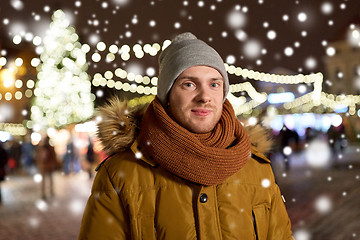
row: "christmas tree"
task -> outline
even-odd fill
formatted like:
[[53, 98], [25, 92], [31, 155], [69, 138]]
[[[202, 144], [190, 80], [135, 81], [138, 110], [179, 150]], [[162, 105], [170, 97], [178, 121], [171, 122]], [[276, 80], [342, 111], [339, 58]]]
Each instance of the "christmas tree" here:
[[52, 17], [52, 21], [43, 41], [43, 51], [40, 57], [41, 63], [38, 67], [38, 71], [36, 87], [34, 93], [33, 105], [31, 108], [31, 117], [35, 131], [51, 127], [58, 128], [65, 125], [86, 120], [92, 116], [94, 111], [94, 96], [91, 92], [91, 84], [89, 76], [86, 72], [87, 68], [86, 56], [87, 48], [82, 45], [79, 41], [79, 37], [76, 33], [74, 28], [70, 26], [70, 21], [66, 18], [66, 14], [61, 10], [57, 10]]

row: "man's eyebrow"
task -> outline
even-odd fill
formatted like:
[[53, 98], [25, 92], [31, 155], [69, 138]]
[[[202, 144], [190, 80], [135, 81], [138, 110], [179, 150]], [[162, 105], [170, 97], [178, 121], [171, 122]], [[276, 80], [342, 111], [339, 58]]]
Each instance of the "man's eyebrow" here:
[[223, 81], [225, 80], [221, 77], [217, 77], [215, 78], [211, 78], [212, 82], [213, 81], [221, 80]]
[[[190, 76], [185, 76], [187, 75], [176, 78], [178, 79], [186, 79], [195, 80], [199, 79], [198, 77]], [[225, 80], [221, 77], [213, 77], [215, 78], [210, 78], [211, 81], [215, 81], [220, 80], [224, 81]]]
[[185, 76], [187, 75], [179, 77], [176, 79], [182, 80], [183, 79], [187, 79], [194, 80], [199, 79], [197, 77], [189, 76]]

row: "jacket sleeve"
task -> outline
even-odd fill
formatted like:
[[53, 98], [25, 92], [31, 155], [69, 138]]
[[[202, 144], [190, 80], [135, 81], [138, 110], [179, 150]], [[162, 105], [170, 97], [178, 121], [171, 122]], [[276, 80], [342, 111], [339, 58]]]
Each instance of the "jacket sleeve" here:
[[91, 240], [92, 239], [96, 240], [101, 239], [130, 239], [129, 222], [129, 218], [119, 196], [118, 192], [116, 191], [110, 178], [106, 166], [102, 166], [99, 170], [94, 180], [92, 191], [86, 206], [81, 224], [79, 239], [83, 240], [87, 239]]
[[280, 190], [277, 184], [276, 184], [272, 187], [274, 187], [274, 195], [273, 195], [271, 207], [270, 212], [270, 219], [269, 224], [268, 239], [275, 240], [281, 239], [288, 240], [294, 240], [294, 236], [293, 238], [291, 228], [291, 223], [287, 213], [283, 199], [281, 195]]

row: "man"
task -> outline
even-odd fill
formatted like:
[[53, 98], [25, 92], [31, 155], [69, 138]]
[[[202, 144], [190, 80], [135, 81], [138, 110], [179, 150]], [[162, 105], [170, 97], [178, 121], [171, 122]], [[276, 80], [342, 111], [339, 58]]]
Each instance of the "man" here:
[[232, 106], [226, 98], [230, 83], [222, 59], [214, 49], [190, 33], [184, 33], [176, 37], [170, 46], [163, 51], [159, 58], [159, 71], [158, 92], [154, 101], [145, 109], [126, 109], [126, 103], [115, 100], [101, 110], [102, 121], [99, 125], [99, 137], [110, 157], [99, 166], [90, 197], [84, 213], [79, 239], [235, 239], [292, 239], [290, 222], [278, 187], [275, 182], [269, 160], [253, 146], [260, 143], [251, 143], [248, 136], [240, 122], [236, 119]]

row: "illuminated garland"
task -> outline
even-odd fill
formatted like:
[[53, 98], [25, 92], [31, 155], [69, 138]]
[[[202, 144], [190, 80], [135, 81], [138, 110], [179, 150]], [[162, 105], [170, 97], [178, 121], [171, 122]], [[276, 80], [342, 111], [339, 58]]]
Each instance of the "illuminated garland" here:
[[[283, 105], [284, 109], [289, 110], [301, 107], [310, 108], [321, 105], [331, 109], [335, 109], [343, 105], [349, 107], [349, 114], [354, 115], [356, 112], [356, 105], [360, 105], [360, 95], [333, 95], [322, 92], [323, 75], [320, 73], [305, 75], [301, 74], [293, 75], [281, 75], [265, 73], [229, 65], [225, 63], [225, 67], [228, 73], [236, 76], [258, 81], [269, 82], [279, 84], [299, 84], [303, 83], [307, 84], [311, 83], [315, 86], [313, 91], [297, 98], [293, 101]], [[119, 90], [146, 95], [145, 97], [137, 98], [133, 99], [132, 104], [145, 102], [152, 98], [151, 95], [156, 95], [157, 77], [152, 77], [137, 75], [128, 72], [118, 67], [114, 72], [110, 71], [106, 71], [103, 77], [99, 72], [93, 76], [92, 85], [96, 87], [101, 86], [105, 86]], [[136, 44], [131, 47], [126, 44], [120, 47], [113, 44], [107, 47], [103, 41], [96, 44], [96, 51], [92, 54], [91, 59], [95, 62], [99, 62], [101, 59], [100, 51], [106, 53], [106, 62], [113, 62], [118, 54], [123, 61], [128, 61], [133, 53], [136, 58], [141, 59], [147, 54], [151, 56], [156, 56], [161, 49], [165, 49], [172, 41], [166, 40], [161, 44], [157, 43], [140, 45]], [[267, 93], [258, 93], [249, 81], [244, 83], [230, 85], [230, 89], [228, 98], [235, 107], [238, 114], [246, 112], [250, 109], [254, 108], [267, 100]], [[246, 102], [246, 97], [236, 97], [231, 93], [246, 91], [252, 100]], [[35, 46], [39, 46], [43, 40], [36, 35], [32, 41]], [[8, 101], [12, 99], [11, 93], [6, 93], [3, 97], [0, 93], [0, 100], [3, 98]], [[21, 36], [15, 35], [13, 41], [16, 45], [21, 43]], [[0, 69], [7, 63], [6, 57], [0, 57]], [[35, 68], [39, 63], [39, 59], [34, 58], [30, 64]], [[131, 83], [112, 80], [114, 76], [125, 79]], [[24, 95], [30, 98], [32, 95], [32, 90], [28, 87]], [[84, 44], [82, 49], [87, 52], [91, 50], [89, 45]], [[19, 92], [14, 99], [21, 99]]]
[[14, 136], [22, 136], [26, 135], [27, 131], [27, 130], [23, 125], [23, 124], [5, 123], [0, 123], [0, 131], [4, 131], [9, 133]]

